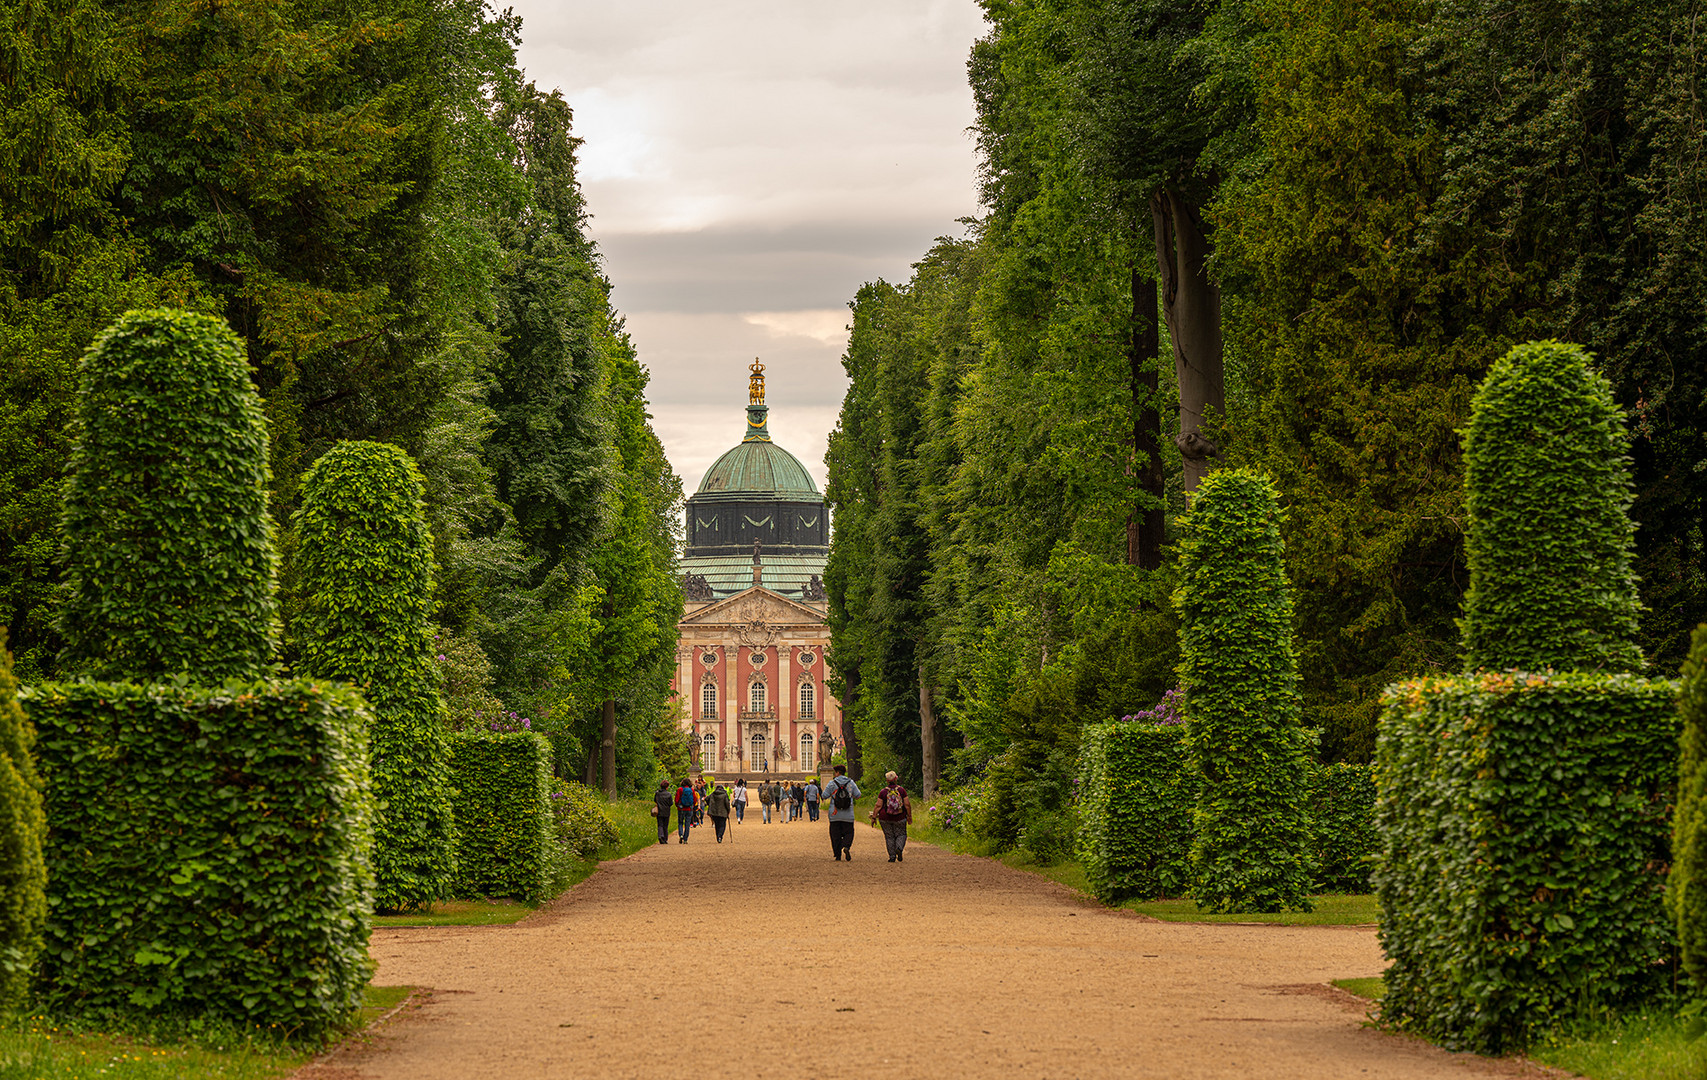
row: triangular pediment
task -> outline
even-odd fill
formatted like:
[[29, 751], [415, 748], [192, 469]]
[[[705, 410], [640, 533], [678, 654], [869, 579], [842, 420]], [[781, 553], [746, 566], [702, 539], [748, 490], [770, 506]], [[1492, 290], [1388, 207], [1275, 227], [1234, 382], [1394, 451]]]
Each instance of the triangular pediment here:
[[681, 621], [682, 626], [740, 626], [756, 629], [823, 625], [824, 612], [807, 604], [793, 600], [759, 585], [710, 604], [685, 616]]

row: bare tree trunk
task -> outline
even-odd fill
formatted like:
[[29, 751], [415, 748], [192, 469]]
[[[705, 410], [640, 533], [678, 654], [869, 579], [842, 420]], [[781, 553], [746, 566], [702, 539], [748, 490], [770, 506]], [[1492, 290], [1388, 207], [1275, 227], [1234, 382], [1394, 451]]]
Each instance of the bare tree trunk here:
[[596, 786], [598, 779], [598, 755], [597, 748], [590, 747], [588, 751], [584, 779], [584, 784], [590, 788]]
[[1183, 454], [1185, 490], [1192, 492], [1209, 470], [1209, 459], [1219, 452], [1201, 431], [1205, 414], [1224, 412], [1223, 341], [1221, 331], [1221, 302], [1218, 288], [1208, 278], [1205, 264], [1211, 249], [1196, 209], [1165, 186], [1152, 195], [1151, 203], [1157, 257], [1162, 287], [1162, 307], [1170, 332], [1180, 396], [1179, 433], [1176, 440]]
[[925, 671], [921, 668], [919, 672], [919, 705], [922, 751], [922, 797], [927, 800], [935, 797], [939, 789], [941, 761], [940, 733], [934, 713], [933, 694], [926, 680]]
[[614, 698], [607, 698], [603, 704], [603, 736], [601, 748], [603, 789], [606, 796], [612, 799], [616, 798], [616, 713]]
[[1164, 515], [1165, 472], [1161, 449], [1160, 414], [1158, 410], [1159, 375], [1156, 363], [1159, 352], [1157, 285], [1134, 266], [1131, 274], [1132, 316], [1133, 323], [1129, 349], [1130, 389], [1133, 411], [1134, 467], [1149, 506], [1134, 506], [1127, 523], [1127, 563], [1150, 571], [1162, 566]]

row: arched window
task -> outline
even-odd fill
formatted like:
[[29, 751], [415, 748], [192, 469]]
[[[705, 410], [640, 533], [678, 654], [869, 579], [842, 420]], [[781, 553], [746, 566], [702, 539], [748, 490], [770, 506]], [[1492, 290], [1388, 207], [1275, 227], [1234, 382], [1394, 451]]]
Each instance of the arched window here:
[[709, 721], [717, 719], [717, 686], [712, 683], [707, 683], [702, 686], [701, 709], [701, 719]]
[[763, 682], [755, 680], [750, 686], [750, 710], [754, 712], [764, 712], [766, 708], [767, 692], [766, 686]]
[[754, 733], [750, 740], [750, 757], [749, 768], [762, 770], [768, 767], [767, 744], [766, 736], [761, 733]]
[[812, 771], [816, 766], [816, 759], [814, 755], [815, 745], [813, 734], [804, 731], [800, 736], [800, 769], [804, 771]]
[[799, 696], [799, 716], [803, 719], [811, 719], [815, 717], [815, 685], [810, 682], [804, 682], [800, 685]]
[[717, 740], [715, 734], [708, 732], [702, 737], [701, 764], [701, 770], [707, 772], [715, 771], [717, 765]]

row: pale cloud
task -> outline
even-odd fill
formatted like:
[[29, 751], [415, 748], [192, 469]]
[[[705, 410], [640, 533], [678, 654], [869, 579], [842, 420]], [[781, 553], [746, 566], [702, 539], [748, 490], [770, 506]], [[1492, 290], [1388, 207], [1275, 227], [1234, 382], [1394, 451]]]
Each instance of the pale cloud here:
[[655, 424], [678, 472], [691, 490], [709, 463], [741, 436], [747, 365], [758, 355], [768, 365], [772, 434], [823, 482], [823, 451], [847, 382], [839, 362], [850, 316], [845, 304], [866, 280], [904, 281], [936, 236], [959, 233], [956, 219], [977, 212], [972, 101], [964, 77], [968, 50], [984, 28], [975, 0], [864, 0], [856, 5], [808, 0], [599, 0], [522, 0], [524, 67], [543, 88], [560, 88], [574, 110], [581, 151], [581, 177], [614, 296], [652, 378]]

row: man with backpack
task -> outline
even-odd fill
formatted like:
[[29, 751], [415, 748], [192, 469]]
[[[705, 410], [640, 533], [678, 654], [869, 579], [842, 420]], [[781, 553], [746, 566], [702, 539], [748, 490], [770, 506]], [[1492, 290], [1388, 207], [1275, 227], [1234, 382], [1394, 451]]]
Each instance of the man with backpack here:
[[675, 794], [675, 804], [677, 812], [678, 836], [678, 843], [685, 844], [691, 829], [696, 808], [696, 794], [688, 778], [682, 778]]
[[816, 779], [812, 778], [808, 780], [804, 790], [804, 798], [809, 820], [815, 823], [819, 818], [819, 807], [821, 792]]
[[770, 823], [774, 801], [774, 795], [771, 785], [766, 782], [761, 782], [759, 786], [759, 798], [761, 805], [761, 823]]
[[828, 816], [831, 843], [835, 859], [851, 861], [851, 844], [853, 837], [855, 821], [854, 801], [862, 795], [856, 783], [846, 775], [846, 765], [834, 765], [835, 776], [826, 786], [824, 793], [830, 805]]
[[667, 844], [670, 830], [670, 819], [673, 797], [671, 787], [667, 779], [659, 781], [658, 788], [654, 795], [653, 815], [656, 820], [658, 843]]
[[907, 836], [907, 827], [911, 824], [912, 816], [910, 801], [906, 789], [898, 783], [898, 775], [890, 770], [886, 775], [886, 786], [880, 790], [877, 799], [876, 816], [883, 832], [890, 863], [904, 861], [903, 854]]

